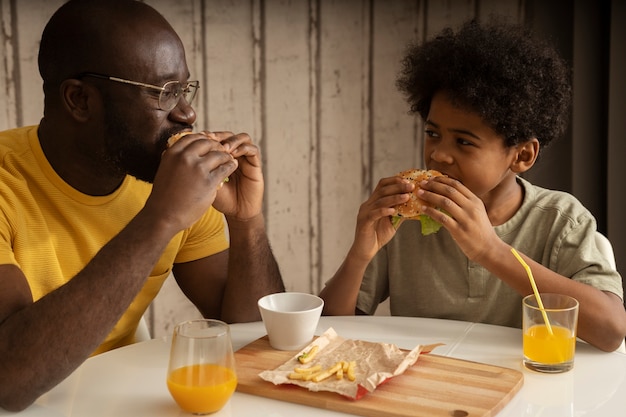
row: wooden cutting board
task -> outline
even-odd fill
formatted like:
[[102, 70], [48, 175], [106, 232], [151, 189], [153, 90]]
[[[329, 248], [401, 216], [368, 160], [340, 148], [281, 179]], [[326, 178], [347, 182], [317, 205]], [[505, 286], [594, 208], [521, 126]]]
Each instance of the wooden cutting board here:
[[379, 417], [383, 416], [398, 417], [464, 417], [495, 416], [511, 399], [519, 390], [523, 384], [523, 374], [516, 370], [430, 354], [422, 354], [416, 363], [404, 373], [385, 382], [374, 391], [357, 400], [352, 400], [332, 392], [313, 392], [292, 384], [275, 385], [262, 379], [257, 375], [262, 371], [275, 368], [290, 359], [296, 352], [273, 350], [266, 335], [234, 353], [237, 364], [238, 382], [237, 391], [264, 397], [367, 417]]

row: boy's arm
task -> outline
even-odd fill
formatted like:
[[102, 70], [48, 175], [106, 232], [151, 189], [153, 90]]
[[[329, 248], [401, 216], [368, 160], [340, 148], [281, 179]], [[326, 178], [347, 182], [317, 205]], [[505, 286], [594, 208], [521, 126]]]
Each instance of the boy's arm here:
[[357, 297], [365, 271], [370, 261], [380, 249], [392, 239], [396, 231], [389, 218], [396, 213], [395, 206], [408, 201], [409, 197], [408, 193], [415, 189], [413, 184], [396, 176], [381, 179], [369, 199], [361, 205], [357, 218], [355, 237], [353, 244], [339, 269], [318, 295], [325, 300], [323, 315], [353, 315], [357, 313], [356, 308]]
[[[613, 293], [602, 291], [589, 285], [581, 283], [557, 273], [524, 255], [520, 254], [531, 269], [537, 286], [543, 292], [564, 294], [576, 298], [579, 303], [578, 337], [582, 339], [604, 351], [613, 351], [618, 348], [626, 336], [626, 312], [620, 298]], [[492, 246], [492, 250], [476, 260], [491, 272], [524, 296], [533, 292], [530, 282], [525, 270], [517, 263], [511, 253], [511, 247], [499, 239]]]

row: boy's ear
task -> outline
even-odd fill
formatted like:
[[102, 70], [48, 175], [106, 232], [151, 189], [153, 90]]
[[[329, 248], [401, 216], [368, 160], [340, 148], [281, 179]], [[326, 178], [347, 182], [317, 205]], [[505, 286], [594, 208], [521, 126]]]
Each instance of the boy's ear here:
[[520, 174], [526, 172], [533, 166], [537, 159], [540, 147], [539, 141], [535, 138], [533, 138], [516, 146], [516, 156], [511, 165], [511, 170], [516, 173]]

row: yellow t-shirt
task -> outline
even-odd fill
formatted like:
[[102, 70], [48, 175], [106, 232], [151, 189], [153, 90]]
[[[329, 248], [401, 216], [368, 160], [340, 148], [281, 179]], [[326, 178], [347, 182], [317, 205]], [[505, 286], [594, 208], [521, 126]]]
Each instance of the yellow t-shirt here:
[[[0, 132], [0, 264], [13, 264], [21, 268], [27, 279], [35, 301], [66, 283], [80, 271], [106, 243], [114, 237], [142, 208], [151, 191], [151, 185], [128, 176], [117, 190], [110, 195], [94, 197], [78, 192], [59, 177], [45, 158], [37, 134], [37, 125]], [[222, 214], [212, 208], [191, 228], [177, 234], [168, 245], [140, 292], [104, 342], [94, 353], [98, 353], [131, 343], [138, 322], [170, 273], [173, 263], [195, 260], [228, 249], [228, 243]]]

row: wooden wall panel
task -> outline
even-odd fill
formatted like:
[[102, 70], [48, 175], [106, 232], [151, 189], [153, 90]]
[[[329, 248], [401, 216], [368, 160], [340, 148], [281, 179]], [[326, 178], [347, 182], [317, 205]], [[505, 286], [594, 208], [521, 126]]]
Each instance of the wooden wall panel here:
[[0, 102], [0, 126], [11, 126], [17, 124], [16, 109], [16, 99], [15, 82], [13, 70], [14, 66], [14, 53], [12, 41], [14, 37], [13, 28], [13, 22], [11, 14], [10, 0], [0, 0], [0, 57], [2, 58], [0, 62], [0, 91], [4, 93], [4, 97]]
[[371, 104], [372, 142], [372, 160], [371, 165], [372, 177], [371, 192], [381, 178], [391, 176], [402, 170], [423, 167], [422, 150], [422, 133], [421, 124], [416, 116], [409, 114], [409, 107], [404, 97], [396, 88], [396, 81], [408, 43], [422, 42], [424, 31], [424, 3], [399, 0], [390, 1], [378, 0], [374, 1], [373, 20], [372, 61], [372, 99]]
[[267, 188], [266, 198], [268, 230], [270, 240], [279, 262], [287, 290], [305, 292], [315, 292], [317, 276], [317, 254], [311, 231], [318, 226], [310, 221], [316, 217], [317, 191], [314, 180], [317, 176], [317, 163], [315, 96], [312, 90], [316, 76], [314, 62], [316, 27], [312, 19], [308, 2], [289, 2], [277, 1], [265, 1], [263, 38], [264, 92], [263, 106], [265, 167]]
[[17, 51], [18, 57], [14, 69], [16, 76], [16, 106], [17, 123], [24, 125], [38, 124], [43, 114], [43, 102], [42, 83], [38, 70], [37, 58], [41, 33], [48, 19], [63, 2], [59, 0], [34, 0], [26, 2], [14, 2], [15, 8], [14, 12], [16, 33], [13, 34], [13, 46]]
[[207, 126], [213, 130], [225, 130], [237, 133], [247, 132], [257, 144], [262, 145], [260, 72], [261, 68], [259, 39], [260, 23], [260, 7], [258, 1], [246, 0], [214, 0], [204, 2], [204, 32], [203, 45], [204, 55], [201, 60], [206, 79], [205, 83], [207, 87], [203, 92], [203, 105], [207, 114]]
[[472, 0], [447, 0], [443, 1], [429, 1], [427, 6], [426, 27], [426, 38], [433, 36], [439, 32], [444, 28], [448, 26], [456, 26], [471, 18], [476, 17], [476, 2]]
[[340, 264], [352, 241], [357, 211], [365, 196], [362, 185], [369, 183], [369, 150], [369, 79], [370, 75], [369, 36], [370, 9], [367, 1], [324, 1], [320, 3], [319, 84], [319, 119], [320, 211], [319, 215], [320, 233], [320, 272], [323, 280], [330, 278]]
[[523, 23], [525, 15], [525, 0], [481, 0], [477, 2], [477, 17], [482, 20], [487, 19], [492, 15], [503, 16], [507, 16], [512, 22]]

